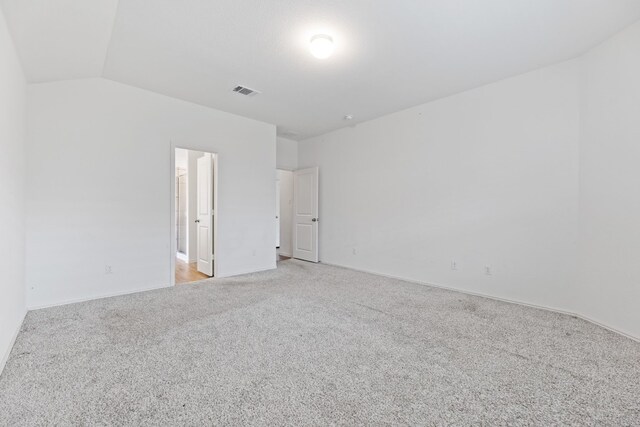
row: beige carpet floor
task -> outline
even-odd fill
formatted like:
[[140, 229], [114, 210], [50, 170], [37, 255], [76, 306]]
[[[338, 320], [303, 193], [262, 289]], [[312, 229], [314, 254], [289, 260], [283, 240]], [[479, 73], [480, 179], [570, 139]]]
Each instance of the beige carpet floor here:
[[227, 279], [211, 280], [159, 290], [34, 311], [27, 316], [0, 381], [0, 425], [374, 425], [575, 425], [640, 426], [640, 344], [573, 317], [337, 268], [291, 260], [279, 263], [279, 270]]

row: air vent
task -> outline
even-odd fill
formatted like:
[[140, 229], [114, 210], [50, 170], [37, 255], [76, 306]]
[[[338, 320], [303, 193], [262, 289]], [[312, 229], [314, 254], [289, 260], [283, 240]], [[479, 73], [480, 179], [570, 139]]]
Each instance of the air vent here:
[[234, 92], [247, 96], [255, 96], [255, 95], [260, 93], [259, 91], [242, 86], [236, 86], [233, 90]]

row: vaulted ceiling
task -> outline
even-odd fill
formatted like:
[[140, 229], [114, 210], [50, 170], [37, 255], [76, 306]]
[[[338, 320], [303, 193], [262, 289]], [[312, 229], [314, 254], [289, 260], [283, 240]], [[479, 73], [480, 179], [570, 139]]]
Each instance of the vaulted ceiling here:
[[[30, 83], [80, 78], [102, 77], [278, 125], [279, 134], [300, 139], [373, 118], [574, 57], [640, 18], [640, 0], [219, 0], [0, 0]], [[328, 33], [335, 39], [336, 53], [327, 60], [318, 60], [308, 53], [308, 38], [317, 33]], [[238, 84], [262, 91], [258, 96], [245, 97], [231, 91]], [[344, 115], [354, 115], [352, 123], [343, 120]]]

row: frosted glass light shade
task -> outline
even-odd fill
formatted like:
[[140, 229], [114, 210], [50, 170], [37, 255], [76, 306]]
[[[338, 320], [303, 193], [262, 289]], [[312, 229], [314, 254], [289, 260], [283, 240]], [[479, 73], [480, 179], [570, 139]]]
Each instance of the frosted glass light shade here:
[[310, 50], [313, 56], [319, 59], [325, 59], [329, 57], [333, 53], [334, 47], [333, 40], [330, 36], [323, 34], [319, 34], [312, 37], [310, 41]]

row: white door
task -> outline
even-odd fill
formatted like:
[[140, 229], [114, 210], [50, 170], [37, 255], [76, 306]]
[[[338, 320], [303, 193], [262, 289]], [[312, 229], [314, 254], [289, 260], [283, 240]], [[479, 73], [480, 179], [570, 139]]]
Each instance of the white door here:
[[315, 167], [313, 168], [299, 170], [294, 172], [294, 210], [293, 233], [293, 257], [299, 259], [315, 262], [318, 262], [318, 185], [319, 169]]
[[209, 276], [213, 276], [213, 217], [214, 213], [213, 208], [213, 155], [208, 153], [197, 159], [197, 217], [196, 221], [197, 225], [197, 270]]
[[276, 236], [276, 248], [280, 248], [280, 214], [281, 216], [280, 208], [281, 188], [280, 184], [280, 180], [276, 180]]

